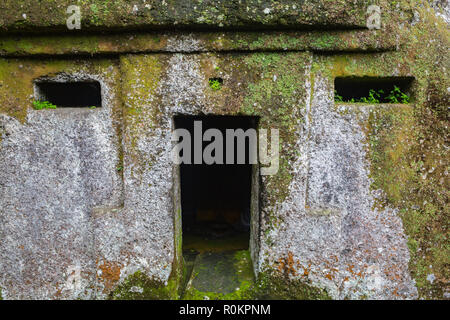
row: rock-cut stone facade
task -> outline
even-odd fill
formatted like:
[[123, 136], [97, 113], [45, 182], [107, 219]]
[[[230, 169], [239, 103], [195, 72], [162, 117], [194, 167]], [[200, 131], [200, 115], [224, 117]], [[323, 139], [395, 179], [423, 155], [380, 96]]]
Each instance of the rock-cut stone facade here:
[[[449, 297], [448, 188], [448, 111], [450, 95], [448, 9], [445, 2], [409, 1], [363, 1], [293, 0], [271, 1], [166, 0], [106, 1], [28, 1], [4, 0], [0, 7], [0, 296], [4, 299], [99, 299], [118, 298], [179, 299], [185, 266], [182, 254], [182, 216], [179, 168], [170, 161], [175, 115], [235, 115], [259, 117], [259, 128], [278, 128], [280, 133], [279, 172], [274, 176], [261, 176], [257, 167], [253, 167], [250, 250], [256, 284], [252, 296], [291, 299], [444, 299]], [[102, 105], [95, 108], [64, 108], [36, 110], [32, 102], [39, 98], [39, 82], [63, 82], [98, 82]], [[410, 98], [407, 103], [339, 101], [334, 83], [340, 78], [380, 81], [407, 81]], [[221, 78], [221, 90], [211, 90], [209, 79]], [[81, 16], [73, 17], [78, 11], [67, 8], [75, 4]]]

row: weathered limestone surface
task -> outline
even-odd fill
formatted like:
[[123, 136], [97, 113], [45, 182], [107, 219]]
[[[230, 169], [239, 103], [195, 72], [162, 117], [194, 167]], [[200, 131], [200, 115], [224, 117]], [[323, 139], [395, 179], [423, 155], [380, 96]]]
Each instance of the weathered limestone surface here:
[[81, 55], [88, 56], [95, 55], [137, 53], [168, 52], [197, 52], [258, 51], [264, 50], [269, 51], [300, 51], [329, 52], [382, 51], [395, 50], [399, 44], [397, 37], [393, 34], [378, 30], [355, 30], [349, 31], [267, 32], [188, 32], [144, 33], [130, 32], [118, 34], [106, 34], [101, 36], [88, 34], [74, 35], [23, 35], [7, 36], [0, 38], [0, 56], [7, 57], [18, 57], [32, 55]]
[[[175, 114], [259, 115], [261, 128], [280, 128], [280, 169], [276, 176], [254, 177], [252, 225], [250, 251], [259, 286], [254, 295], [279, 298], [387, 299], [448, 298], [448, 173], [449, 39], [444, 7], [437, 16], [427, 2], [389, 4], [380, 0], [383, 11], [383, 30], [365, 31], [367, 1], [162, 1], [89, 1], [80, 2], [83, 14], [82, 31], [75, 36], [17, 36], [10, 33], [50, 30], [65, 32], [65, 9], [69, 1], [34, 1], [4, 1], [0, 6], [0, 25], [5, 35], [0, 40], [0, 241], [0, 299], [178, 298], [183, 273], [179, 171], [170, 161], [172, 118]], [[413, 77], [413, 101], [406, 105], [335, 104], [333, 80], [336, 76]], [[43, 77], [59, 81], [95, 79], [101, 83], [103, 108], [79, 109], [33, 110], [33, 81]], [[168, 27], [211, 28], [227, 28], [227, 32], [165, 32]], [[207, 80], [218, 77], [223, 78], [222, 90], [212, 91]], [[276, 32], [246, 32], [254, 28], [273, 28]], [[306, 27], [336, 29], [298, 32]], [[160, 33], [133, 33], [139, 31], [165, 29]], [[83, 33], [102, 29], [106, 34]], [[287, 27], [298, 31], [282, 32]], [[119, 29], [129, 33], [112, 33]]]
[[360, 110], [356, 113], [349, 107], [342, 107], [342, 111], [347, 110], [348, 114], [343, 114], [334, 109], [332, 85], [327, 79], [316, 74], [314, 86], [314, 94], [307, 111], [309, 120], [299, 131], [298, 149], [303, 156], [296, 163], [296, 171], [290, 186], [290, 195], [279, 208], [278, 215], [284, 218], [278, 230], [270, 232], [272, 246], [264, 246], [266, 259], [282, 268], [289, 278], [308, 280], [317, 286], [325, 288], [330, 296], [336, 299], [378, 299], [417, 298], [417, 292], [408, 271], [409, 255], [401, 220], [393, 209], [378, 210], [374, 208], [374, 195], [370, 190], [369, 169], [366, 162], [365, 135], [361, 123], [367, 122], [368, 110]]

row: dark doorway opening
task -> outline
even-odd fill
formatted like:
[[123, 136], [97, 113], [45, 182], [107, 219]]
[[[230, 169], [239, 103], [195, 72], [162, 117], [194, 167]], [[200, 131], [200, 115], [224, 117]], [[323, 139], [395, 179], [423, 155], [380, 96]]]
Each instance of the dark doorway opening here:
[[101, 88], [99, 81], [69, 82], [62, 82], [40, 81], [35, 83], [38, 97], [40, 101], [47, 101], [59, 107], [70, 107], [74, 108], [83, 107], [102, 107]]
[[[191, 164], [180, 164], [181, 199], [183, 242], [183, 251], [192, 250], [198, 252], [213, 252], [235, 250], [248, 250], [250, 234], [252, 166], [249, 151], [249, 139], [245, 138], [245, 145], [246, 155], [244, 164], [237, 164], [237, 143], [234, 143], [234, 164], [227, 164], [225, 160], [227, 156], [226, 139], [226, 129], [241, 129], [245, 132], [249, 129], [256, 129], [258, 118], [243, 116], [175, 116], [174, 121], [176, 129], [182, 128], [189, 131], [192, 143], [191, 154]], [[217, 129], [223, 134], [223, 164], [206, 164], [204, 160], [199, 164], [194, 164], [194, 125], [195, 121], [201, 121], [203, 135], [205, 131], [212, 128]], [[205, 140], [202, 144], [202, 150], [212, 142]]]

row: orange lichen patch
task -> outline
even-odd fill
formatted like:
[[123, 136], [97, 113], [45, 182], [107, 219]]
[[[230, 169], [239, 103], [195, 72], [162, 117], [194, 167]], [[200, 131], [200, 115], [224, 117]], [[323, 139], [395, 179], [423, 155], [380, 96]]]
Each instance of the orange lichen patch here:
[[393, 292], [393, 296], [394, 295], [398, 297], [400, 296], [398, 293], [398, 288], [395, 288]]
[[333, 280], [333, 276], [330, 274], [326, 274], [325, 277], [330, 280]]
[[103, 262], [103, 264], [98, 266], [98, 267], [101, 271], [101, 276], [100, 274], [99, 279], [104, 285], [104, 292], [106, 292], [110, 291], [113, 287], [119, 280], [120, 278], [120, 274], [122, 266], [121, 264], [114, 262]]
[[283, 258], [278, 259], [278, 269], [279, 271], [284, 273], [287, 275], [297, 276], [297, 271], [295, 268], [295, 263], [294, 259], [293, 254], [292, 252], [288, 252], [288, 256]]

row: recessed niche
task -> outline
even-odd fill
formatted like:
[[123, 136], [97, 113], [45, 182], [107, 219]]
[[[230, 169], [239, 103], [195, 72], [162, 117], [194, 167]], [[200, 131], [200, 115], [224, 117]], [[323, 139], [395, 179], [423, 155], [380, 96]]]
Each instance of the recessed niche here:
[[47, 101], [58, 107], [80, 108], [87, 107], [102, 107], [101, 88], [99, 81], [68, 82], [62, 82], [40, 81], [35, 83], [37, 101]]
[[414, 78], [410, 77], [388, 77], [384, 78], [380, 77], [337, 77], [334, 82], [335, 94], [335, 102], [342, 102], [379, 103], [409, 103], [411, 98], [411, 89]]

